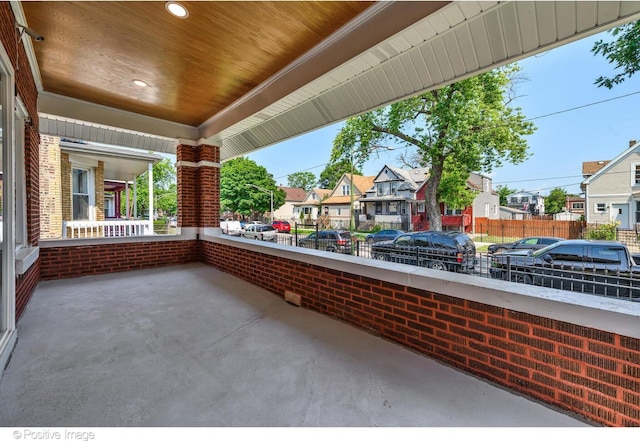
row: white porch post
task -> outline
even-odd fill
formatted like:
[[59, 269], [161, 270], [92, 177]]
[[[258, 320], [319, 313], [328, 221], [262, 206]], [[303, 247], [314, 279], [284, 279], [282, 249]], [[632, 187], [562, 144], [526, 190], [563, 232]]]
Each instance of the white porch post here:
[[[125, 217], [126, 219], [130, 219], [130, 190], [129, 181], [125, 182], [125, 200], [126, 198], [125, 205]], [[120, 207], [117, 208], [120, 209]]]
[[134, 189], [133, 198], [133, 216], [136, 220], [138, 218], [137, 207], [137, 176], [134, 176], [133, 183], [133, 191]]
[[148, 203], [149, 209], [149, 234], [152, 235], [154, 234], [154, 227], [153, 229], [154, 221], [154, 206], [153, 183], [153, 172], [152, 170], [153, 164], [149, 162], [148, 167], [148, 179], [149, 191], [148, 189], [149, 199]]

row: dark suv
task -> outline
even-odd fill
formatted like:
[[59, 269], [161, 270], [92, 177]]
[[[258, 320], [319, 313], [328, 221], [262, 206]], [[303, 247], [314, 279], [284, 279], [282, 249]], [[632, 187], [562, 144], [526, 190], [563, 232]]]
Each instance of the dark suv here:
[[298, 244], [300, 247], [307, 248], [312, 248], [332, 252], [338, 252], [351, 255], [352, 243], [350, 232], [345, 230], [321, 230], [310, 234], [309, 236], [299, 239]]
[[425, 231], [402, 234], [392, 241], [379, 242], [372, 245], [372, 257], [376, 259], [426, 267], [439, 270], [459, 272], [473, 270], [477, 263], [475, 243], [465, 234], [457, 232]]
[[629, 297], [634, 300], [640, 300], [640, 267], [636, 265], [634, 258], [624, 244], [616, 241], [565, 240], [538, 250], [508, 251], [491, 256], [490, 275], [493, 277], [523, 283], [587, 293]]

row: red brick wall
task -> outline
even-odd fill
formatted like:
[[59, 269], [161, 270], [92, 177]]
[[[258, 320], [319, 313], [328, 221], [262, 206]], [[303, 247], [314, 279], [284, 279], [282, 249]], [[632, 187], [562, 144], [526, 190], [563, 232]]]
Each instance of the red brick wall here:
[[176, 157], [178, 164], [176, 172], [177, 174], [177, 186], [178, 192], [177, 196], [178, 204], [178, 225], [182, 227], [199, 227], [199, 184], [198, 169], [190, 165], [181, 165], [180, 161], [197, 163], [198, 154], [195, 148], [187, 145], [178, 145], [176, 152]]
[[282, 258], [277, 259], [261, 253], [203, 241], [201, 245], [204, 261], [208, 264], [283, 296], [285, 290], [290, 290], [302, 296], [302, 306], [344, 321], [470, 373], [552, 405], [574, 412], [603, 425], [618, 426], [640, 426], [640, 340], [550, 319], [359, 276]]
[[24, 311], [33, 291], [37, 285], [40, 279], [40, 260], [38, 260], [22, 275], [17, 277], [16, 282], [16, 321], [18, 320]]
[[[199, 168], [198, 177], [200, 189], [199, 195], [200, 217], [200, 227], [218, 227], [220, 223], [220, 194], [219, 190], [220, 184], [220, 168], [214, 165], [208, 164], [202, 164]], [[219, 163], [219, 147], [203, 145], [198, 147], [199, 160], [208, 162]]]
[[174, 241], [142, 242], [75, 246], [68, 246], [53, 248], [40, 248], [40, 276], [42, 280], [60, 279], [149, 268], [181, 264], [200, 261], [200, 246], [197, 240], [186, 241], [182, 240]]

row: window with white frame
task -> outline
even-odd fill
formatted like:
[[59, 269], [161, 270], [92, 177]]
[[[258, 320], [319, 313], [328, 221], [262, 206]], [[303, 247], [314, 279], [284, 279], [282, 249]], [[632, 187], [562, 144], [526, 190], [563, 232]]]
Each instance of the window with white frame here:
[[572, 210], [583, 210], [584, 208], [584, 203], [582, 202], [572, 202], [571, 205]]
[[398, 185], [398, 182], [396, 181], [392, 181], [390, 184], [391, 195], [392, 194], [396, 194]]
[[633, 180], [633, 184], [636, 185], [640, 185], [640, 164], [632, 164]]
[[91, 182], [90, 178], [92, 174], [90, 169], [73, 167], [72, 172], [72, 208], [73, 220], [91, 220], [91, 214], [92, 196], [90, 188], [91, 186]]
[[343, 185], [342, 188], [342, 195], [344, 196], [346, 196], [350, 195], [350, 185]]
[[594, 212], [597, 213], [604, 213], [607, 211], [607, 207], [606, 203], [595, 203], [594, 206]]
[[462, 210], [460, 209], [453, 209], [446, 206], [445, 207], [445, 215], [456, 216], [462, 215]]

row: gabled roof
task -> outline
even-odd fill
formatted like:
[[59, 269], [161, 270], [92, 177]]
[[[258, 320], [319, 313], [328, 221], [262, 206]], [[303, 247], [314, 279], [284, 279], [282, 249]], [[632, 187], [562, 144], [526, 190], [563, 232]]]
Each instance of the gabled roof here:
[[602, 160], [600, 161], [591, 161], [583, 162], [582, 167], [582, 173], [585, 178], [592, 175], [608, 164], [611, 160]]
[[[341, 183], [345, 181], [349, 182], [351, 175], [346, 172], [337, 183], [333, 190], [330, 197], [322, 201], [322, 205], [329, 204], [350, 204], [351, 200], [351, 195], [346, 195], [336, 194], [336, 192], [341, 185]], [[360, 196], [372, 187], [374, 182], [375, 176], [369, 176], [353, 175], [354, 195], [354, 201], [360, 198]]]
[[[601, 161], [606, 162], [603, 166], [596, 171], [590, 176], [585, 179], [581, 184], [581, 187], [589, 184], [595, 179], [605, 173], [611, 168], [623, 160], [627, 157], [635, 152], [640, 150], [640, 142], [635, 142], [620, 154], [613, 159], [609, 161]], [[584, 170], [584, 162], [583, 164], [583, 172]]]
[[285, 201], [298, 202], [303, 201], [306, 197], [306, 191], [302, 188], [296, 188], [279, 186], [281, 187], [278, 187], [286, 192]]
[[[314, 188], [306, 194], [305, 198], [302, 202], [294, 203], [294, 206], [316, 205], [320, 202], [329, 197], [333, 190], [329, 189]], [[310, 198], [314, 193], [320, 197], [320, 201]]]

